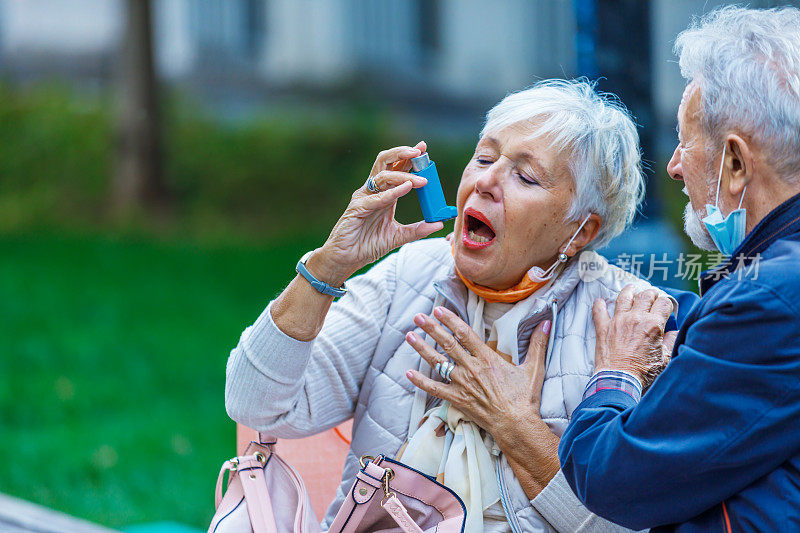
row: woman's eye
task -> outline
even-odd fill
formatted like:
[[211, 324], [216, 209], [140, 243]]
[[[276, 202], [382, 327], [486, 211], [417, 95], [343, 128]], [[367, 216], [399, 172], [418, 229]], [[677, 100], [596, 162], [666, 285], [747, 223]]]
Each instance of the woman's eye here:
[[538, 181], [525, 175], [526, 174], [519, 173], [517, 174], [520, 180], [525, 183], [531, 185], [538, 185]]
[[489, 159], [482, 157], [478, 157], [477, 160], [478, 163], [482, 165], [490, 165], [494, 162]]

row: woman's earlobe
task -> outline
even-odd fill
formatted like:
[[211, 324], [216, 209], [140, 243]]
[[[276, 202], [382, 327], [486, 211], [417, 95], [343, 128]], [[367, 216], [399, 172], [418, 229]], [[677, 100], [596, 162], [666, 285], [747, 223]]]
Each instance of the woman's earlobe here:
[[573, 255], [575, 255], [595, 240], [602, 226], [602, 218], [593, 212], [587, 219], [586, 223], [580, 232], [576, 243], [572, 243], [571, 247], [575, 248]]

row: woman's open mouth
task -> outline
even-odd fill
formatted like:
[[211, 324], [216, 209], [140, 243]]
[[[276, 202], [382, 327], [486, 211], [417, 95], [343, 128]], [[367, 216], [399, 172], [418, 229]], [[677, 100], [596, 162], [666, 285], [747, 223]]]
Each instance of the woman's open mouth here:
[[490, 245], [494, 242], [496, 235], [494, 230], [486, 217], [478, 211], [472, 208], [467, 208], [464, 212], [464, 219], [462, 241], [465, 246], [470, 249], [479, 249], [484, 248]]

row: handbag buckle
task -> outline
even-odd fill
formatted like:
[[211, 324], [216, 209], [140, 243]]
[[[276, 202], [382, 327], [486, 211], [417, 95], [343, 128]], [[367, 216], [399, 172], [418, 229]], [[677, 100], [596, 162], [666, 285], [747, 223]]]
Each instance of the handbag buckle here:
[[395, 472], [390, 468], [386, 468], [383, 476], [381, 481], [384, 494], [384, 498], [383, 498], [381, 503], [383, 504], [391, 497], [396, 495], [392, 490], [391, 492], [389, 485], [389, 481], [394, 478]]

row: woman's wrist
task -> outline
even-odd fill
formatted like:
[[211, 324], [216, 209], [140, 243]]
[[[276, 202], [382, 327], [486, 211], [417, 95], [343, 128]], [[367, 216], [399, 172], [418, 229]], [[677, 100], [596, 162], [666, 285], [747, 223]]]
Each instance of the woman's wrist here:
[[490, 433], [501, 449], [512, 448], [531, 437], [542, 444], [550, 441], [552, 436], [557, 442], [557, 436], [553, 434], [549, 427], [541, 418], [540, 413], [530, 409], [523, 413], [518, 412], [515, 416], [505, 412], [496, 418]]
[[359, 268], [354, 268], [336, 256], [324, 246], [312, 252], [306, 263], [306, 267], [312, 275], [318, 279], [327, 283], [333, 287], [337, 288], [341, 287], [344, 283]]
[[499, 417], [492, 436], [499, 447], [504, 454], [529, 499], [533, 499], [550, 481], [556, 474], [560, 468], [557, 452], [559, 439], [541, 418], [539, 414], [531, 409], [524, 413], [520, 413], [515, 417], [503, 416]]

